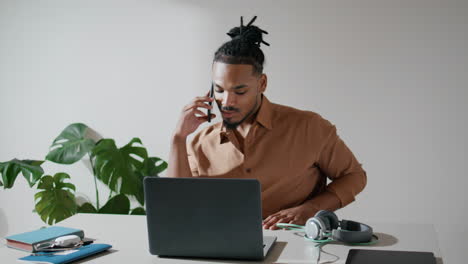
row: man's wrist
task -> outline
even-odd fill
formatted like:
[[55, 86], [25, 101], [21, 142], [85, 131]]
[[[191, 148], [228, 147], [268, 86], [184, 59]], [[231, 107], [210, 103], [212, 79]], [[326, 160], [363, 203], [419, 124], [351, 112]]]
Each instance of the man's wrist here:
[[172, 137], [172, 143], [184, 143], [185, 145], [187, 138], [188, 137], [177, 133], [174, 133]]
[[320, 209], [317, 205], [317, 204], [310, 200], [307, 201], [300, 205], [305, 211], [308, 219], [314, 217], [317, 212], [321, 210]]

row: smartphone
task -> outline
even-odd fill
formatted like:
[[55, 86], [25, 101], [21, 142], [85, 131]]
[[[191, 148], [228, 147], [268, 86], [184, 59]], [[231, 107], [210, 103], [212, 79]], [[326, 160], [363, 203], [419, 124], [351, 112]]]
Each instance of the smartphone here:
[[[211, 85], [210, 93], [209, 91], [209, 96], [210, 98], [214, 98], [214, 91], [213, 82]], [[207, 109], [208, 122], [211, 122], [211, 109]], [[208, 104], [211, 106], [212, 106], [212, 102], [211, 100]]]

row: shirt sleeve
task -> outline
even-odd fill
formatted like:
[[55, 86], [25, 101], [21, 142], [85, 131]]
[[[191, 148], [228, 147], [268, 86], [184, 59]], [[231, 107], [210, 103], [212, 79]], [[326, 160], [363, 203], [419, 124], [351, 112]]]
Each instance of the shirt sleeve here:
[[195, 142], [194, 141], [187, 143], [187, 155], [190, 168], [191, 172], [193, 177], [198, 177], [199, 175], [199, 169], [197, 157], [196, 157], [194, 149]]
[[350, 150], [337, 134], [336, 127], [329, 122], [325, 120], [324, 129], [324, 137], [323, 144], [319, 153], [317, 164], [319, 168], [331, 181], [326, 187], [323, 197], [319, 194], [317, 197], [317, 201], [319, 201], [326, 196], [334, 195], [340, 200], [340, 207], [343, 207], [349, 204], [355, 200], [355, 196], [363, 190], [367, 182], [367, 176], [361, 165]]

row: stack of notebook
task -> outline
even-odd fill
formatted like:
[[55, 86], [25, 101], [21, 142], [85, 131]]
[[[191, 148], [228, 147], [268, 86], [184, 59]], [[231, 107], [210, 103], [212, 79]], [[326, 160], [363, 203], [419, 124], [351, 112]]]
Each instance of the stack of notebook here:
[[67, 263], [104, 251], [112, 247], [108, 244], [95, 244], [95, 243], [58, 251], [46, 251], [41, 245], [47, 244], [53, 241], [57, 238], [70, 235], [77, 235], [82, 241], [84, 238], [84, 231], [79, 229], [56, 226], [49, 227], [27, 232], [6, 237], [6, 245], [11, 248], [17, 249], [31, 253], [30, 255], [20, 258], [21, 261], [27, 261], [58, 264]]
[[38, 251], [37, 249], [37, 245], [47, 242], [55, 240], [56, 238], [68, 235], [76, 235], [82, 239], [84, 238], [84, 232], [83, 230], [65, 227], [55, 226], [44, 228], [36, 230], [14, 235], [6, 237], [6, 244], [8, 247], [17, 249], [33, 253]]

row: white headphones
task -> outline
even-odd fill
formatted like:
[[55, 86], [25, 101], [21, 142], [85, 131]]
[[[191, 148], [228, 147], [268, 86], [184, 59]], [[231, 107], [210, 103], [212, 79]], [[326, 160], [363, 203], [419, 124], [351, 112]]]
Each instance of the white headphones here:
[[369, 225], [349, 220], [339, 220], [335, 213], [330, 211], [322, 210], [317, 212], [315, 216], [311, 218], [306, 222], [305, 231], [307, 238], [314, 240], [325, 240], [329, 239], [346, 243], [368, 243], [372, 241], [373, 236], [373, 229]]
[[317, 212], [315, 216], [307, 220], [306, 225], [302, 226], [293, 224], [277, 223], [276, 226], [292, 230], [296, 230], [305, 232], [305, 239], [318, 243], [325, 243], [333, 241], [338, 241], [349, 244], [368, 245], [374, 244], [379, 238], [373, 234], [373, 229], [369, 225], [349, 220], [339, 220], [335, 213], [330, 211], [322, 210]]

